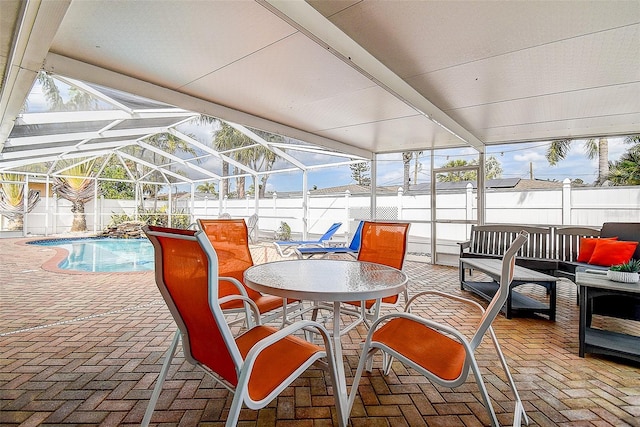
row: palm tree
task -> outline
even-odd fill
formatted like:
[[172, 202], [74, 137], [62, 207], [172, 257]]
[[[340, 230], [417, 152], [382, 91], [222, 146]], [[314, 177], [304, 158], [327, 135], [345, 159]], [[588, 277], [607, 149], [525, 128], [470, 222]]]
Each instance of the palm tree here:
[[199, 192], [206, 193], [214, 195], [217, 195], [215, 184], [213, 183], [208, 182], [208, 183], [201, 184], [197, 186], [196, 190]]
[[609, 172], [607, 179], [614, 185], [640, 185], [640, 135], [634, 135], [625, 138], [625, 143], [635, 144], [625, 153], [624, 153], [618, 161], [609, 164]]
[[[460, 171], [437, 174], [436, 179], [439, 182], [449, 182], [472, 181], [477, 181], [477, 172], [472, 170], [470, 171]], [[489, 156], [485, 162], [485, 179], [492, 179], [501, 178], [503, 170], [499, 160], [494, 156]], [[478, 165], [478, 159], [473, 159], [469, 161], [462, 159], [455, 159], [446, 163], [441, 167], [446, 168], [462, 167], [472, 165]]]
[[[230, 156], [235, 160], [247, 166], [255, 171], [271, 171], [278, 157], [274, 152], [262, 145], [256, 145], [251, 138], [222, 121], [221, 128], [216, 134], [214, 140], [214, 146], [219, 152], [241, 147], [248, 147], [244, 149], [235, 151]], [[257, 130], [252, 130], [266, 141], [275, 142], [282, 142], [285, 140], [281, 136], [270, 134]], [[245, 198], [245, 177], [238, 177], [237, 182], [237, 198]], [[261, 183], [259, 187], [259, 197], [264, 197], [267, 182], [269, 175], [265, 174], [261, 176]], [[228, 187], [228, 180], [224, 180], [222, 184], [221, 195], [229, 194]], [[223, 176], [229, 176], [229, 164], [223, 161]], [[254, 178], [253, 187], [256, 188], [255, 176]]]
[[37, 76], [37, 80], [41, 85], [47, 103], [53, 111], [86, 111], [98, 108], [98, 100], [92, 95], [73, 87], [69, 87], [69, 100], [65, 102], [56, 83], [55, 79], [45, 72], [39, 72]]
[[[249, 164], [252, 157], [253, 148], [237, 151], [234, 154], [234, 159], [243, 164]], [[246, 181], [245, 176], [238, 176], [236, 180], [237, 198], [241, 199], [245, 198], [245, 183]], [[236, 173], [238, 172], [236, 167]]]
[[[19, 183], [24, 179], [22, 175], [16, 174], [5, 173], [0, 175], [0, 180], [5, 181], [0, 184], [0, 208], [2, 211], [2, 215], [9, 219], [8, 230], [21, 230], [23, 227], [23, 216], [25, 212], [24, 203], [24, 184]], [[40, 199], [40, 195], [38, 191], [33, 190], [29, 190], [27, 199], [27, 204], [26, 213], [31, 212]]]
[[[246, 164], [256, 171], [272, 171], [278, 157], [278, 155], [266, 147], [260, 145], [252, 148]], [[272, 134], [257, 130], [253, 131], [266, 141], [276, 143], [282, 143], [286, 140], [280, 135]], [[264, 198], [265, 196], [269, 174], [263, 174], [260, 179], [260, 183], [258, 186], [258, 193], [260, 198]], [[254, 176], [253, 181], [253, 185], [255, 189], [257, 183]]]
[[[589, 159], [598, 158], [598, 177], [596, 181], [596, 185], [602, 185], [606, 178], [608, 171], [608, 142], [607, 138], [599, 138], [598, 140], [594, 139], [590, 139], [585, 142], [586, 154]], [[571, 147], [572, 139], [553, 140], [547, 150], [546, 157], [550, 165], [554, 166], [561, 160], [565, 159]]]
[[88, 178], [92, 173], [95, 160], [90, 161], [77, 164], [68, 169], [65, 174], [69, 176], [63, 177], [56, 176], [54, 179], [53, 190], [61, 197], [72, 202], [72, 208], [71, 210], [74, 215], [71, 231], [87, 231], [86, 220], [84, 213], [85, 203], [93, 199], [95, 194], [94, 189], [92, 186], [93, 180]]
[[[188, 153], [195, 156], [197, 152], [187, 142], [169, 133], [161, 133], [148, 136], [143, 142], [160, 149], [170, 154], [174, 154], [178, 152]], [[157, 212], [157, 194], [161, 187], [157, 184], [138, 184], [142, 194], [154, 198], [154, 212]], [[144, 175], [143, 165], [138, 164], [136, 168], [136, 172], [139, 178]], [[155, 151], [151, 151], [151, 158], [150, 163], [157, 164], [158, 155]], [[144, 159], [146, 149], [140, 146], [140, 152], [139, 157]], [[144, 202], [141, 198], [140, 203], [140, 210], [144, 212]]]
[[[244, 146], [253, 144], [253, 142], [250, 138], [229, 125], [225, 122], [221, 122], [221, 127], [214, 136], [213, 145], [216, 150], [221, 152]], [[219, 195], [222, 197], [229, 194], [229, 183], [228, 179], [223, 179]], [[229, 176], [229, 163], [223, 160], [222, 167], [222, 176]], [[230, 157], [237, 158], [237, 152]]]

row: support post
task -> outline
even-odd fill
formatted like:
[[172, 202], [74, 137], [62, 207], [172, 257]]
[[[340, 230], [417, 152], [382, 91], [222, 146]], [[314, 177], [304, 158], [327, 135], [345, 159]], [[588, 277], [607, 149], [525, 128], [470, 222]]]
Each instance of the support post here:
[[562, 194], [562, 224], [567, 225], [571, 224], [571, 182], [569, 178], [565, 178], [563, 181]]

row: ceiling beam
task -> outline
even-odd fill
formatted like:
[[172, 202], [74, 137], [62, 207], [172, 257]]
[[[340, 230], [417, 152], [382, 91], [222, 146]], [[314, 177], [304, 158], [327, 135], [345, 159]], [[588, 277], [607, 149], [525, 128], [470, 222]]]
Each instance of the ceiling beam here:
[[235, 129], [259, 144], [292, 164], [302, 170], [306, 170], [306, 166], [282, 150], [272, 145], [254, 132], [250, 130], [244, 126], [234, 123], [228, 122], [229, 125]]
[[114, 150], [109, 149], [107, 150], [102, 150], [79, 152], [70, 152], [61, 158], [59, 153], [35, 157], [22, 157], [16, 160], [0, 161], [0, 171], [5, 171], [14, 168], [33, 164], [37, 163], [52, 162], [64, 159], [70, 159], [103, 155], [109, 154]]
[[302, 33], [326, 49], [363, 75], [394, 96], [430, 120], [480, 152], [484, 152], [485, 144], [478, 138], [454, 120], [431, 102], [371, 54], [305, 1], [277, 0], [256, 0], [266, 8], [288, 22]]
[[209, 177], [214, 179], [221, 180], [222, 177], [208, 170], [196, 165], [190, 163], [190, 159], [183, 159], [162, 149], [149, 144], [141, 140], [138, 141], [138, 145], [150, 151], [152, 151], [175, 162], [183, 165], [188, 167]]
[[[20, 112], [45, 59], [53, 39], [69, 7], [71, 0], [50, 1], [29, 0], [23, 0], [17, 14], [15, 27], [11, 39], [11, 49], [6, 63], [4, 79], [0, 85], [0, 152], [12, 129], [15, 121]], [[3, 36], [7, 30], [3, 29]], [[7, 9], [2, 13], [8, 13]]]
[[0, 154], [0, 160], [6, 160], [28, 158], [32, 159], [45, 156], [54, 155], [63, 158], [70, 153], [77, 153], [81, 154], [86, 151], [86, 155], [91, 155], [95, 151], [108, 149], [113, 150], [121, 148], [128, 145], [135, 144], [135, 140], [121, 140], [117, 141], [100, 142], [84, 145], [80, 148], [73, 144], [60, 144], [44, 148], [28, 148], [24, 150], [18, 150], [6, 152]]
[[149, 162], [147, 162], [134, 156], [120, 151], [118, 154], [124, 158], [140, 164], [152, 170], [158, 171], [159, 173], [168, 175], [173, 177], [181, 181], [188, 183], [192, 183], [193, 181], [184, 176], [181, 175], [163, 168], [161, 166], [155, 165]]
[[179, 138], [201, 150], [211, 155], [215, 156], [239, 169], [244, 171], [251, 175], [255, 175], [256, 171], [241, 163], [235, 160], [230, 157], [225, 155], [193, 138], [181, 132], [174, 128], [171, 128], [167, 131], [171, 134]]
[[166, 126], [152, 126], [154, 127], [118, 129], [109, 129], [101, 132], [97, 131], [87, 131], [71, 133], [62, 133], [14, 138], [10, 139], [7, 143], [7, 147], [31, 146], [35, 144], [54, 143], [60, 143], [70, 141], [97, 140], [111, 138], [121, 138], [125, 141], [131, 138], [137, 138], [148, 135], [162, 133], [167, 131]]

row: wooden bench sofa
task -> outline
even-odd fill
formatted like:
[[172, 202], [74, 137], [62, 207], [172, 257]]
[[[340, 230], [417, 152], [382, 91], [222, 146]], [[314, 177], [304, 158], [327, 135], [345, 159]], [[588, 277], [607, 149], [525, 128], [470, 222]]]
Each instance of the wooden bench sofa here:
[[[576, 270], [580, 268], [604, 268], [577, 261], [580, 250], [580, 239], [587, 237], [616, 237], [620, 240], [629, 241], [640, 241], [640, 223], [622, 222], [607, 222], [601, 227], [551, 226], [538, 226], [507, 224], [500, 224], [472, 226], [469, 240], [459, 244], [460, 248], [460, 258], [501, 258], [506, 250], [521, 230], [529, 232], [529, 241], [518, 253], [516, 263], [524, 267], [558, 277], [564, 277], [574, 281]], [[632, 257], [640, 260], [640, 244]]]
[[[522, 229], [529, 233], [529, 240], [517, 254], [516, 264], [529, 269], [557, 277], [566, 278], [574, 282], [576, 271], [587, 269], [607, 269], [607, 267], [596, 266], [578, 261], [580, 250], [580, 242], [582, 238], [605, 238], [616, 237], [620, 240], [640, 242], [640, 222], [606, 222], [602, 227], [550, 226], [540, 226], [505, 224], [499, 224], [472, 226], [470, 240], [460, 243], [460, 258], [502, 258], [506, 250]], [[636, 301], [614, 301], [603, 298], [602, 300], [594, 303], [594, 313], [607, 315], [613, 311], [625, 313], [621, 317], [640, 321], [640, 304]], [[640, 244], [631, 258], [640, 259]]]

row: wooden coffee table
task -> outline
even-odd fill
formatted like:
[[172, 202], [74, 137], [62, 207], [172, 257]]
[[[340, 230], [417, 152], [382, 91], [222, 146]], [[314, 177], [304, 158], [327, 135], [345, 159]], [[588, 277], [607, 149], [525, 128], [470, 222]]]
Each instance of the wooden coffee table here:
[[[503, 308], [506, 318], [510, 319], [515, 313], [525, 313], [530, 314], [535, 313], [548, 315], [550, 321], [555, 321], [556, 313], [556, 283], [558, 278], [516, 265], [513, 280], [510, 286], [507, 301]], [[472, 258], [460, 258], [460, 277], [461, 289], [468, 290], [475, 293], [485, 299], [490, 301], [498, 290], [501, 272], [501, 259]], [[513, 289], [524, 284], [533, 284], [543, 286], [549, 295], [549, 303], [545, 304]], [[466, 279], [466, 271], [469, 268], [483, 272], [493, 280], [489, 281], [474, 281]]]
[[[576, 272], [576, 283], [579, 287], [580, 309], [579, 334], [579, 356], [584, 357], [585, 353], [597, 353], [616, 356], [640, 362], [640, 336], [631, 335], [607, 330], [591, 328], [591, 318], [593, 314], [601, 314], [611, 317], [640, 321], [640, 283], [622, 283], [609, 280], [606, 275], [596, 273]], [[616, 304], [614, 309], [601, 313], [594, 309], [594, 301], [601, 297], [610, 298], [619, 298], [620, 304]], [[623, 304], [630, 306], [631, 310], [622, 309]]]

